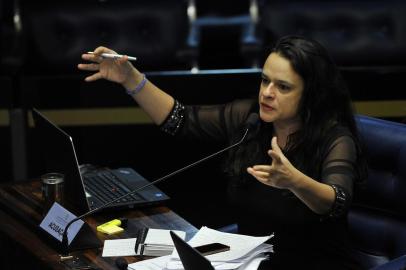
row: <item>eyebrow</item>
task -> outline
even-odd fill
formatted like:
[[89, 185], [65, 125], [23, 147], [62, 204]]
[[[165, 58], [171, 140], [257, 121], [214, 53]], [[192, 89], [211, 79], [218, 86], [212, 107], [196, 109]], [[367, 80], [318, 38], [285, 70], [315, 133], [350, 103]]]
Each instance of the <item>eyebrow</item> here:
[[[294, 85], [294, 84], [284, 80], [274, 80], [278, 83], [280, 83], [285, 84], [291, 87], [295, 86]], [[263, 77], [269, 79], [269, 75], [268, 77], [265, 73], [261, 73], [261, 77]]]

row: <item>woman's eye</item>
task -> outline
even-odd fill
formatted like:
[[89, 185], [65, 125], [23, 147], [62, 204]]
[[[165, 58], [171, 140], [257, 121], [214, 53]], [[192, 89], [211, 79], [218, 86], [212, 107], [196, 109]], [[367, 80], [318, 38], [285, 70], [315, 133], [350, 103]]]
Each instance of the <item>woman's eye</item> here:
[[262, 78], [261, 81], [261, 83], [265, 85], [268, 84], [269, 84], [270, 80], [269, 82], [269, 79], [265, 78]]
[[290, 86], [283, 84], [279, 84], [278, 87], [280, 90], [286, 91], [290, 90]]

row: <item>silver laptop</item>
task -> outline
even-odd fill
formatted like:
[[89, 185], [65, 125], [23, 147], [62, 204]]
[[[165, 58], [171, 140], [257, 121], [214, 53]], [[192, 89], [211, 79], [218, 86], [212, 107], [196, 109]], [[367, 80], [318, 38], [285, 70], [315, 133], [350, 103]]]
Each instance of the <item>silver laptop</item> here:
[[[43, 151], [42, 155], [45, 159], [47, 172], [59, 172], [65, 174], [65, 197], [66, 205], [63, 205], [73, 212], [82, 213], [99, 207], [107, 202], [111, 201], [118, 197], [151, 183], [131, 168], [120, 168], [114, 169], [93, 167], [95, 168], [81, 172], [78, 161], [72, 137], [48, 119], [35, 108], [32, 112], [39, 145]], [[161, 203], [169, 199], [165, 193], [153, 185], [151, 185], [111, 205], [107, 208], [121, 208], [125, 207], [134, 208], [148, 205]]]

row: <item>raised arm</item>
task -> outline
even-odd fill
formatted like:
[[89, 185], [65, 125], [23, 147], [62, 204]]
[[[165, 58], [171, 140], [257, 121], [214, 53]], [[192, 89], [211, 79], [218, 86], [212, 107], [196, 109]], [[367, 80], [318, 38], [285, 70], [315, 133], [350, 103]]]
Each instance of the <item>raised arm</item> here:
[[[170, 112], [174, 104], [174, 100], [173, 97], [167, 94], [145, 78], [144, 75], [135, 68], [128, 60], [127, 56], [116, 59], [105, 58], [101, 57], [101, 53], [108, 53], [117, 54], [113, 50], [103, 47], [99, 47], [95, 49], [93, 54], [83, 54], [81, 58], [92, 63], [82, 63], [78, 65], [78, 69], [95, 72], [84, 79], [88, 82], [96, 81], [100, 79], [104, 79], [121, 84], [128, 92], [133, 92], [137, 89], [136, 93], [131, 94], [134, 99], [145, 112], [149, 115], [153, 122], [159, 125], [164, 121]], [[143, 82], [144, 77], [147, 82]]]

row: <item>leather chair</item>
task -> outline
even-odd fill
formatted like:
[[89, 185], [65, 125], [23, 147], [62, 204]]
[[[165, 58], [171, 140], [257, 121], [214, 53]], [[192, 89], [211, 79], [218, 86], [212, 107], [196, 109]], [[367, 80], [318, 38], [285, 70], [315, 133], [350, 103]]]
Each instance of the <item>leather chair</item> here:
[[[356, 119], [361, 139], [368, 162], [368, 178], [364, 188], [356, 190], [353, 205], [349, 213], [349, 227], [352, 238], [357, 249], [356, 255], [362, 266], [366, 269], [382, 265], [394, 259], [406, 254], [406, 124], [392, 122], [375, 118], [359, 115]], [[382, 267], [382, 269], [406, 269], [406, 257], [404, 256], [395, 261], [393, 261]]]
[[193, 21], [188, 40], [189, 45], [199, 44], [199, 61], [195, 66], [203, 69], [246, 68], [257, 68], [262, 46], [261, 41], [256, 34], [257, 10], [257, 0], [224, 0], [220, 1], [214, 0], [190, 0], [193, 4], [196, 19]]
[[190, 68], [188, 61], [184, 56], [187, 45], [187, 37], [189, 29], [189, 21], [187, 13], [188, 2], [184, 0], [162, 0], [156, 1], [142, 0], [134, 1], [128, 0], [106, 1], [91, 0], [69, 1], [58, 1], [52, 2], [41, 0], [37, 1], [21, 0], [20, 5], [25, 47], [24, 68], [24, 74], [67, 74], [78, 73], [76, 66], [80, 59], [81, 54], [101, 45], [109, 47], [120, 53], [136, 56], [139, 60], [135, 63], [142, 71], [184, 69]]
[[395, 0], [380, 1], [368, 0], [345, 1], [341, 0], [326, 1], [320, 0], [297, 0], [291, 1], [269, 0], [259, 0], [259, 25], [263, 30], [266, 40], [274, 41], [283, 35], [295, 34], [313, 38], [322, 43], [332, 55], [339, 65], [346, 66], [387, 66], [404, 65], [406, 58], [406, 15], [406, 2]]

